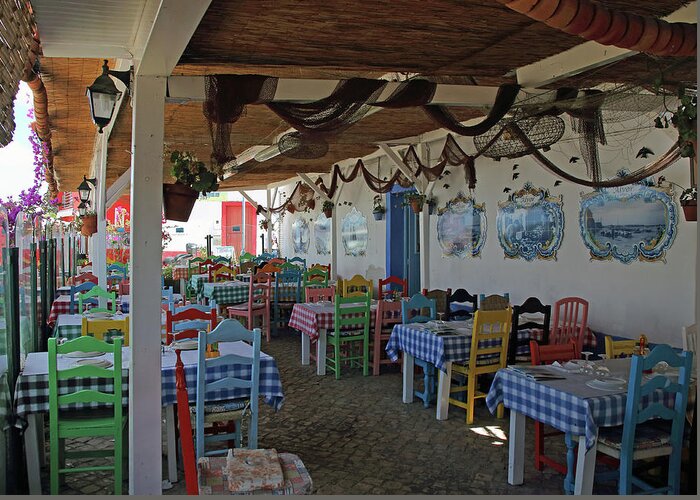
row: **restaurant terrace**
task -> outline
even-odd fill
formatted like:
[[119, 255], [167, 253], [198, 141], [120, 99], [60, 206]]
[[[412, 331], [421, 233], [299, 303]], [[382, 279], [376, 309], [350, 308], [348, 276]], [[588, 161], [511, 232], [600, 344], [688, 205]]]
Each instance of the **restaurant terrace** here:
[[17, 168], [36, 169], [35, 204], [26, 193], [0, 204], [0, 494], [460, 494], [697, 494], [696, 402], [698, 297], [696, 0], [381, 0], [369, 2], [294, 0], [0, 0], [0, 148], [18, 142], [20, 95], [29, 95], [34, 165], [17, 163]]

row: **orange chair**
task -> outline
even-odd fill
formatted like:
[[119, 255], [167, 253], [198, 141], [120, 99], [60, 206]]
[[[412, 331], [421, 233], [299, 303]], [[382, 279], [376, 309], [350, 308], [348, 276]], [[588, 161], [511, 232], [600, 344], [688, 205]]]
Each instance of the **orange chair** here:
[[331, 287], [315, 288], [309, 287], [305, 289], [306, 293], [305, 299], [307, 303], [314, 303], [322, 300], [326, 300], [332, 302], [334, 301], [336, 288], [334, 286], [329, 286]]
[[587, 326], [587, 319], [589, 303], [584, 299], [577, 297], [567, 297], [557, 301], [554, 305], [553, 324], [550, 334], [549, 344], [567, 344], [571, 341], [574, 341], [576, 348], [576, 358], [578, 358], [583, 350], [583, 341]]
[[[408, 287], [407, 280], [399, 278], [395, 276], [389, 276], [385, 279], [380, 279], [378, 283], [378, 289], [379, 299], [383, 299], [385, 293], [395, 292], [398, 287], [401, 297], [408, 297]], [[393, 288], [392, 285], [396, 285]]]
[[243, 303], [227, 307], [228, 317], [233, 318], [242, 317], [246, 318], [246, 327], [252, 330], [255, 317], [260, 315], [263, 319], [263, 324], [266, 334], [266, 339], [269, 343], [270, 339], [270, 308], [272, 283], [272, 279], [270, 273], [258, 272], [249, 280], [249, 288], [248, 301]]
[[166, 310], [166, 345], [170, 345], [174, 340], [191, 339], [197, 339], [199, 330], [206, 330], [211, 331], [217, 326], [217, 320], [216, 309], [212, 309], [208, 312], [194, 308], [190, 308], [174, 314], [171, 310]]
[[380, 366], [386, 364], [395, 364], [387, 356], [385, 350], [386, 344], [390, 337], [393, 329], [393, 326], [402, 322], [401, 309], [401, 301], [391, 301], [379, 300], [377, 304], [376, 316], [371, 350], [372, 356], [370, 363], [373, 371], [373, 375], [376, 376], [380, 374]]
[[281, 268], [274, 264], [270, 262], [264, 264], [258, 271], [263, 273], [272, 274], [276, 273], [281, 271]]

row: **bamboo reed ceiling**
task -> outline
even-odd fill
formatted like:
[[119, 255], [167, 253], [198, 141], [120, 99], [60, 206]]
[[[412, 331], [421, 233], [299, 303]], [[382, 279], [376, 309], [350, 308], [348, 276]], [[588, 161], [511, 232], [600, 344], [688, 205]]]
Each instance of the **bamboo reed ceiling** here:
[[[261, 74], [285, 78], [315, 78], [338, 79], [354, 77], [378, 78], [387, 73], [410, 72], [440, 83], [494, 85], [514, 81], [513, 70], [584, 42], [579, 38], [551, 28], [492, 1], [464, 1], [382, 0], [364, 4], [358, 2], [317, 0], [296, 1], [214, 0], [188, 45], [173, 75], [239, 74]], [[101, 59], [41, 59], [42, 74], [49, 94], [49, 107], [55, 155], [54, 164], [60, 190], [72, 190], [89, 171], [96, 130], [90, 119], [85, 89], [100, 73]], [[375, 143], [409, 137], [439, 128], [418, 109], [383, 110], [360, 121], [345, 132], [329, 140], [329, 152], [321, 159], [305, 160], [277, 157], [223, 182], [223, 188], [257, 186], [289, 178], [299, 172], [326, 172], [340, 160], [361, 157], [376, 150]], [[201, 103], [165, 104], [165, 141], [171, 149], [189, 150], [207, 162], [211, 152], [210, 138]], [[657, 62], [672, 60], [639, 55], [553, 84], [583, 86], [606, 82], [650, 84], [658, 74]], [[291, 127], [263, 105], [248, 106], [246, 113], [234, 126], [231, 141], [238, 155], [250, 146], [272, 144], [278, 136]], [[113, 129], [108, 150], [108, 185], [131, 166], [131, 107], [124, 104]], [[610, 0], [606, 6], [663, 17], [684, 5], [682, 0]], [[672, 72], [673, 80], [694, 81], [695, 64], [687, 61]], [[484, 110], [453, 109], [462, 121], [480, 115]], [[170, 181], [167, 161], [164, 170], [166, 181]]]

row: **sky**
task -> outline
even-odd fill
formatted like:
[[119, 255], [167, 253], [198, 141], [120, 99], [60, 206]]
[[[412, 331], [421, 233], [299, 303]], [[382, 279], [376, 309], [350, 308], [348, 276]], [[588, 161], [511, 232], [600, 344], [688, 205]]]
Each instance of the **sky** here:
[[33, 158], [32, 147], [29, 141], [29, 125], [31, 121], [26, 115], [32, 104], [31, 91], [25, 82], [21, 82], [19, 91], [15, 100], [14, 112], [15, 120], [15, 130], [12, 143], [0, 149], [0, 174], [2, 178], [0, 185], [0, 198], [4, 199], [10, 195], [16, 196], [24, 189], [28, 189], [32, 185], [34, 176], [33, 169]]

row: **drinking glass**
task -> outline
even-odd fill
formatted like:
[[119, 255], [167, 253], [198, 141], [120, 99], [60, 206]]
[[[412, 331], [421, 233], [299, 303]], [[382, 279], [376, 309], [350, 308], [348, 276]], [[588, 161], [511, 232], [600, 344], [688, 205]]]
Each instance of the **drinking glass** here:
[[593, 365], [590, 360], [590, 356], [594, 353], [593, 352], [587, 351], [582, 351], [581, 354], [585, 357], [585, 361], [582, 365], [582, 372], [589, 375], [593, 374]]
[[608, 357], [606, 354], [600, 354], [601, 361], [599, 363], [595, 364], [594, 373], [597, 377], [605, 378], [610, 376], [610, 370], [607, 365], [607, 361]]

